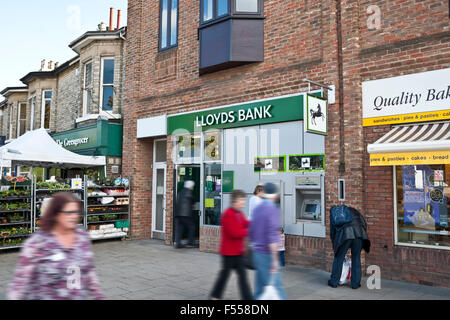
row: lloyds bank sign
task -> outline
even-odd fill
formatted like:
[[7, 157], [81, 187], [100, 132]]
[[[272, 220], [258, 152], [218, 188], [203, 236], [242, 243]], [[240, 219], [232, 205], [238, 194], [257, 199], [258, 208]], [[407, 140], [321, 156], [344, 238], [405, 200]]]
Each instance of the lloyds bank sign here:
[[[304, 116], [304, 105], [305, 93], [279, 97], [272, 99], [263, 100], [215, 108], [205, 109], [199, 111], [173, 115], [168, 117], [167, 130], [168, 134], [173, 134], [185, 132], [193, 132], [204, 131], [212, 129], [223, 129], [275, 123], [282, 122], [303, 120]], [[321, 97], [320, 91], [314, 94]]]

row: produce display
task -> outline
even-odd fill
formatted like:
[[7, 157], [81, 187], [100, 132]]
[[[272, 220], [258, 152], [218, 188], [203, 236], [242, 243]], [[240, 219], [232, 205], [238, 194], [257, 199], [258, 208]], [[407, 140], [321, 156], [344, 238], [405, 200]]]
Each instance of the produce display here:
[[31, 195], [31, 191], [29, 190], [24, 190], [16, 189], [18, 190], [14, 190], [2, 191], [0, 193], [0, 198], [17, 197], [27, 197]]
[[59, 190], [64, 190], [71, 189], [71, 186], [65, 183], [53, 182], [41, 182], [36, 184], [36, 188], [39, 189]]
[[0, 203], [0, 211], [13, 211], [20, 210], [31, 209], [31, 203], [19, 202], [10, 203], [12, 202], [7, 202], [5, 203]]

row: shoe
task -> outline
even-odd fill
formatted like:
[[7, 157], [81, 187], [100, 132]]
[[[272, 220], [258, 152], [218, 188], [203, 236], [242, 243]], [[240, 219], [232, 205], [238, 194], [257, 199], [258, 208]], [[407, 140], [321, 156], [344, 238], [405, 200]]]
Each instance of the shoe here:
[[328, 286], [329, 286], [333, 288], [337, 288], [337, 285], [333, 285], [329, 279], [328, 281]]
[[353, 287], [352, 285], [352, 289], [357, 289], [361, 287], [361, 285], [360, 283], [357, 287]]
[[186, 248], [186, 246], [185, 245], [181, 245], [179, 246], [175, 246], [175, 249], [179, 249]]

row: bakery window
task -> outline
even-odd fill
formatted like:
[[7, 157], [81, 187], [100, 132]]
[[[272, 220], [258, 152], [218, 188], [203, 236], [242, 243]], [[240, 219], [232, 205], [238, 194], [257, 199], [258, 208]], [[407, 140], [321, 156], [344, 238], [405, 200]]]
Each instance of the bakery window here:
[[450, 233], [448, 212], [450, 207], [450, 164], [441, 164], [439, 165], [412, 165], [398, 166], [394, 167], [395, 179], [397, 210], [396, 228], [397, 232], [396, 244], [404, 244], [414, 246], [418, 246], [450, 249]]

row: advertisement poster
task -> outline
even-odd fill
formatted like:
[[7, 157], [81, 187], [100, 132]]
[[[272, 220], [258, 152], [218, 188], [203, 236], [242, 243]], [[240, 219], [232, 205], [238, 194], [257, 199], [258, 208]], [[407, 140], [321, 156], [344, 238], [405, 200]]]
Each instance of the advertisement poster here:
[[285, 172], [286, 170], [286, 156], [274, 156], [270, 157], [256, 157], [255, 159], [254, 168], [254, 172]]
[[[440, 224], [440, 211], [447, 211], [446, 205], [447, 201], [444, 195], [442, 187], [435, 185], [435, 170], [431, 169], [428, 165], [420, 165], [416, 166], [402, 166], [403, 193], [404, 199], [404, 224], [412, 224], [416, 227], [431, 230], [435, 230], [435, 226]], [[438, 177], [441, 175], [438, 172]]]
[[306, 154], [302, 155], [289, 155], [289, 171], [293, 172], [306, 171], [325, 171], [325, 164], [324, 160], [325, 156], [324, 154]]

